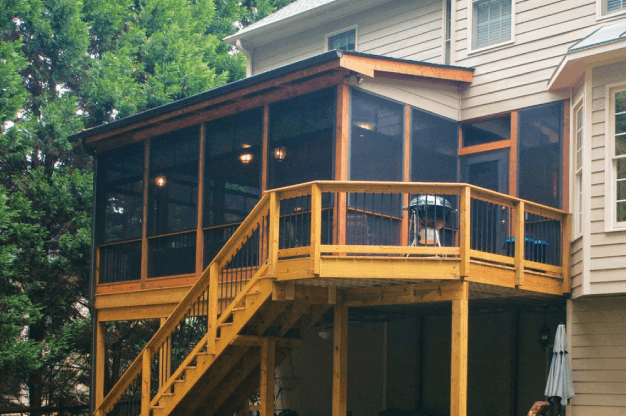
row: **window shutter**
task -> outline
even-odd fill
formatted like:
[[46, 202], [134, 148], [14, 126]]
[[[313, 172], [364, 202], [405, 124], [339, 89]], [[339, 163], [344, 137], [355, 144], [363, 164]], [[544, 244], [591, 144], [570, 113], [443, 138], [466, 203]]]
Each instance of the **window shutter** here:
[[474, 36], [474, 47], [479, 48], [502, 42], [511, 39], [511, 14], [512, 0], [481, 0], [474, 2], [475, 35]]

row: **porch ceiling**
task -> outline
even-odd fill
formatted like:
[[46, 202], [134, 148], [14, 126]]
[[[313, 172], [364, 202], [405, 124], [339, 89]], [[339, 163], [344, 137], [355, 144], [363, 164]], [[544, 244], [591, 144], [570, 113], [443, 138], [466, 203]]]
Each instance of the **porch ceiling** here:
[[85, 130], [70, 136], [70, 142], [84, 141], [87, 146], [99, 151], [140, 140], [160, 133], [158, 129], [165, 124], [175, 123], [181, 126], [199, 123], [240, 111], [244, 108], [251, 108], [304, 93], [303, 85], [308, 85], [308, 89], [318, 89], [349, 81], [348, 76], [353, 75], [361, 77], [412, 80], [424, 80], [450, 83], [461, 86], [471, 84], [473, 77], [473, 68], [465, 68], [392, 58], [355, 52], [331, 51], [217, 88], [191, 97], [145, 111], [117, 121]]

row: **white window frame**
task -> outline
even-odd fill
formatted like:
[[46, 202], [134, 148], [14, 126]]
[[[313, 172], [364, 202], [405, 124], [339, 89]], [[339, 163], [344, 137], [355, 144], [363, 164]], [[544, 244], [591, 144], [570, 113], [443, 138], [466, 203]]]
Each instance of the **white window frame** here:
[[468, 35], [467, 39], [468, 45], [468, 54], [478, 53], [514, 43], [515, 41], [515, 0], [511, 0], [511, 34], [510, 39], [505, 41], [479, 48], [473, 48], [473, 38], [475, 30], [474, 25], [474, 3], [475, 3], [481, 0], [467, 0], [468, 4]]
[[597, 20], [603, 20], [608, 19], [626, 14], [626, 8], [622, 9], [612, 12], [608, 12], [604, 13], [604, 5], [607, 0], [596, 0], [596, 14]]
[[329, 51], [329, 38], [336, 35], [353, 30], [355, 31], [355, 47], [354, 51], [358, 51], [358, 25], [354, 25], [335, 31], [331, 32], [325, 35], [324, 43], [325, 43], [324, 49], [325, 51]]
[[615, 93], [626, 92], [626, 82], [606, 85], [605, 90], [605, 132], [606, 136], [605, 157], [605, 232], [616, 231], [626, 231], [626, 221], [617, 222], [616, 216], [616, 206], [617, 202], [616, 198], [617, 182], [616, 184], [615, 160], [622, 157], [615, 157]]
[[[583, 101], [581, 98], [578, 103], [574, 106], [573, 115], [574, 124], [573, 157], [572, 163], [574, 174], [574, 238], [582, 235], [584, 219], [583, 200], [583, 170], [585, 142], [585, 134], [584, 123], [585, 119]], [[580, 132], [580, 144], [578, 139]], [[580, 116], [582, 119], [578, 120]]]

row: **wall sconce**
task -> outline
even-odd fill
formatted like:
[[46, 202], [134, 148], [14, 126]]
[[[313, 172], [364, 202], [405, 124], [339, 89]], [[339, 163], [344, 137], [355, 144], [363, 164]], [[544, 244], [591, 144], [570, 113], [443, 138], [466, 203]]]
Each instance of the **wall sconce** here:
[[375, 130], [376, 126], [377, 125], [373, 122], [355, 122], [354, 124], [358, 127], [362, 128], [363, 129], [372, 131]]
[[250, 163], [253, 158], [253, 155], [249, 153], [244, 153], [239, 156], [240, 161], [244, 164], [246, 164]]
[[344, 78], [344, 79], [346, 82], [350, 82], [352, 76], [354, 76], [356, 80], [358, 85], [359, 85], [363, 84], [365, 80], [359, 75], [353, 71], [349, 72], [351, 73], [345, 75]]
[[331, 336], [331, 332], [329, 328], [325, 327], [323, 327], [321, 331], [320, 331], [318, 335], [324, 340], [326, 340]]
[[162, 188], [167, 184], [167, 179], [165, 175], [161, 175], [155, 178], [155, 183], [157, 187]]
[[282, 146], [283, 147], [278, 147], [273, 150], [273, 154], [275, 159], [279, 161], [281, 161], [285, 159], [286, 155], [286, 147]]

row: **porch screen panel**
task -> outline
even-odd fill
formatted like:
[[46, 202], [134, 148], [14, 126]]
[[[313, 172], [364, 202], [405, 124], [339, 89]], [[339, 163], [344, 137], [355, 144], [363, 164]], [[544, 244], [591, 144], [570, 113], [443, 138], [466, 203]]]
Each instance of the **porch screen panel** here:
[[511, 121], [510, 115], [507, 115], [498, 117], [472, 122], [462, 124], [462, 143], [463, 147], [467, 147], [495, 142], [510, 139]]
[[[403, 146], [404, 106], [397, 103], [353, 88], [351, 92], [351, 130], [349, 150], [349, 179], [369, 181], [394, 181], [399, 182], [403, 180]], [[399, 245], [402, 199], [399, 194], [367, 194], [350, 194], [348, 198], [348, 212], [346, 238], [347, 244], [375, 245]]]
[[97, 238], [99, 243], [105, 243], [142, 238], [143, 198], [144, 143], [138, 143], [133, 145], [103, 153], [98, 157], [98, 175]]
[[268, 188], [276, 188], [317, 180], [329, 180], [333, 178], [333, 171], [334, 149], [333, 143], [335, 126], [336, 88], [329, 88], [275, 103], [270, 106], [269, 120], [268, 179]]
[[150, 146], [150, 170], [148, 224], [148, 232], [151, 236], [193, 229], [197, 227], [197, 188], [198, 180], [199, 126], [194, 126], [151, 139]]
[[458, 122], [416, 109], [412, 109], [411, 154], [411, 181], [418, 182], [457, 182], [458, 175], [457, 168]]
[[259, 200], [261, 192], [262, 140], [263, 108], [258, 108], [208, 122], [205, 126], [205, 171], [204, 184], [205, 188], [204, 199], [203, 228], [205, 226], [205, 265], [210, 262], [230, 236], [239, 223], [243, 221]]
[[519, 111], [519, 124], [518, 190], [520, 198], [557, 208], [561, 208], [562, 156], [562, 144], [563, 106], [562, 102], [548, 104], [534, 107]]
[[[177, 234], [182, 231], [197, 229], [197, 198], [200, 131], [199, 126], [193, 126], [151, 139], [150, 144], [150, 172], [148, 214], [148, 277], [152, 278], [156, 277], [188, 274], [195, 272], [195, 233]], [[164, 234], [168, 234], [163, 237], [154, 238]]]

